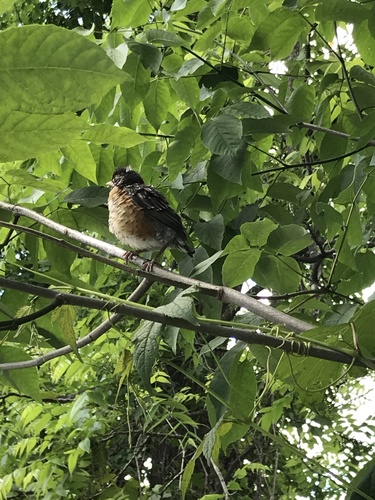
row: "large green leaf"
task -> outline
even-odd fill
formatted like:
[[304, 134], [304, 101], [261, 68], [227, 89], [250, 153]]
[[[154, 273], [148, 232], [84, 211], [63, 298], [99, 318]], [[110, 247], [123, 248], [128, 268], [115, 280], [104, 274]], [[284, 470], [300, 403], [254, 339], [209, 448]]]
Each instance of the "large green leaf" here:
[[283, 226], [275, 229], [270, 235], [268, 239], [268, 245], [272, 250], [285, 256], [290, 256], [300, 251], [309, 246], [312, 242], [311, 236], [301, 226], [294, 224]]
[[145, 387], [151, 392], [152, 388], [150, 382], [151, 372], [158, 353], [158, 339], [160, 336], [162, 325], [154, 322], [147, 321], [142, 324], [133, 337], [134, 347], [134, 363]]
[[159, 72], [160, 66], [162, 59], [162, 55], [161, 51], [154, 46], [150, 44], [142, 43], [137, 42], [133, 40], [127, 40], [127, 44], [132, 52], [137, 55], [144, 66], [146, 68], [157, 74]]
[[156, 131], [158, 131], [167, 114], [170, 103], [170, 92], [169, 87], [165, 80], [154, 80], [150, 85], [148, 92], [144, 99], [144, 104], [146, 116], [149, 121]]
[[63, 154], [72, 165], [75, 170], [85, 178], [86, 178], [93, 182], [97, 182], [96, 171], [96, 163], [92, 155], [89, 145], [84, 141], [80, 140], [76, 140], [67, 146], [62, 149]]
[[223, 282], [225, 286], [232, 287], [242, 284], [248, 279], [253, 277], [255, 267], [260, 259], [261, 253], [259, 250], [253, 249], [248, 249], [244, 250], [240, 250], [229, 254], [224, 263], [222, 270]]
[[297, 118], [297, 120], [304, 121], [310, 121], [312, 117], [315, 104], [315, 88], [311, 85], [304, 84], [300, 85], [294, 90], [289, 99], [286, 106], [289, 113]]
[[146, 24], [148, 21], [151, 14], [150, 2], [147, 0], [114, 0], [112, 4], [111, 16], [112, 22], [112, 28], [119, 28], [134, 27]]
[[253, 364], [247, 359], [241, 362], [234, 363], [231, 368], [229, 380], [230, 384], [230, 396], [229, 400], [231, 413], [235, 419], [246, 419], [250, 417], [254, 409], [254, 403], [256, 398], [257, 388], [257, 380], [254, 371]]
[[0, 132], [2, 144], [0, 155], [0, 162], [7, 162], [28, 159], [52, 151], [69, 144], [80, 137], [83, 131], [87, 128], [87, 124], [79, 117], [72, 113], [59, 114], [55, 115], [16, 111], [8, 112], [4, 111], [0, 113]]
[[244, 235], [249, 242], [252, 247], [261, 247], [266, 244], [270, 234], [277, 228], [277, 225], [269, 219], [265, 219], [252, 222], [248, 222], [244, 223], [241, 227], [241, 234]]
[[298, 289], [301, 279], [299, 266], [292, 257], [278, 257], [271, 255], [262, 255], [255, 269], [253, 276], [254, 281], [264, 287], [277, 292], [282, 293], [294, 292]]
[[184, 44], [184, 40], [174, 33], [161, 29], [150, 29], [145, 32], [145, 36], [148, 42], [153, 43], [158, 43], [167, 46], [180, 46]]
[[31, 25], [8, 29], [0, 33], [0, 74], [1, 112], [13, 110], [36, 113], [55, 114], [82, 109], [98, 101], [113, 87], [126, 79], [126, 74], [119, 70], [100, 47], [74, 32], [52, 25]]
[[[227, 410], [230, 402], [231, 388], [231, 381], [230, 377], [234, 365], [237, 364], [240, 357], [245, 346], [242, 342], [239, 342], [227, 352], [224, 355], [221, 359], [210, 384], [210, 393], [207, 397], [207, 401], [209, 404], [209, 415], [211, 426], [214, 427], [219, 420], [220, 420]], [[235, 380], [237, 371], [235, 369], [233, 372]], [[233, 397], [235, 397], [235, 389], [233, 389]]]
[[121, 86], [122, 97], [127, 106], [132, 109], [139, 103], [140, 103], [147, 93], [150, 85], [150, 70], [143, 65], [140, 59], [136, 54], [130, 53], [127, 58], [126, 62], [123, 69], [131, 78], [126, 80]]
[[77, 204], [90, 208], [96, 207], [107, 203], [108, 197], [108, 188], [101, 186], [92, 186], [88, 187], [84, 187], [71, 192], [66, 196], [64, 200], [66, 203]]
[[[31, 368], [19, 369], [3, 372], [0, 378], [2, 384], [12, 387], [21, 394], [29, 396], [36, 400], [40, 400], [39, 380], [36, 366]], [[22, 350], [13, 346], [2, 345], [0, 351], [0, 362], [4, 363], [28, 361], [32, 358]]]
[[366, 20], [371, 16], [372, 10], [362, 3], [352, 2], [349, 0], [330, 0], [329, 2], [321, 1], [315, 10], [315, 14], [317, 21], [345, 21], [349, 23], [358, 23]]
[[83, 139], [100, 144], [111, 144], [126, 148], [131, 148], [149, 140], [148, 138], [139, 134], [130, 128], [114, 126], [105, 124], [96, 124], [98, 125], [93, 125], [88, 128], [83, 135]]
[[355, 25], [353, 32], [353, 37], [356, 45], [363, 59], [367, 64], [372, 66], [375, 65], [375, 42], [374, 37], [367, 20], [364, 20], [362, 23]]
[[234, 154], [240, 145], [242, 134], [242, 125], [241, 121], [231, 115], [226, 114], [222, 114], [217, 117], [207, 122], [202, 128], [202, 139], [205, 146], [213, 153], [219, 155], [227, 155]]
[[194, 227], [195, 234], [196, 234], [202, 243], [206, 244], [212, 248], [216, 250], [220, 250], [224, 232], [224, 221], [222, 215], [218, 213], [214, 218], [207, 222], [197, 223]]
[[0, 15], [4, 14], [7, 11], [11, 9], [16, 2], [16, 0], [0, 0]]

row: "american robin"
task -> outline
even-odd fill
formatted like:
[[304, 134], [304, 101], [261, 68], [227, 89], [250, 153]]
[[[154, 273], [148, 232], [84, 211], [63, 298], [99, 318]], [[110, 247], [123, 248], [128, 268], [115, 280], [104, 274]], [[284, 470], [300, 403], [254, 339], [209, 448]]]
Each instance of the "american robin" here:
[[125, 253], [123, 258], [127, 261], [133, 256], [145, 251], [159, 250], [155, 258], [144, 265], [144, 269], [151, 271], [156, 259], [162, 254], [167, 247], [172, 247], [183, 251], [193, 257], [195, 250], [188, 245], [187, 236], [180, 217], [170, 206], [165, 197], [152, 186], [145, 184], [141, 176], [129, 167], [123, 167], [117, 169], [114, 173], [111, 181], [106, 184], [110, 187], [108, 202], [109, 216], [109, 229], [124, 246], [129, 246], [132, 250]]

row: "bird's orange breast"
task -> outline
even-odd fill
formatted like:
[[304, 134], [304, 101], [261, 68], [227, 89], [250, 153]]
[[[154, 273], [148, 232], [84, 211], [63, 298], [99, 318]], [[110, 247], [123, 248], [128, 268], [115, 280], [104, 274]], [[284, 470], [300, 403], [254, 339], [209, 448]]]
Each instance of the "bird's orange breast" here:
[[110, 192], [108, 201], [109, 217], [109, 229], [118, 239], [123, 244], [129, 246], [136, 250], [151, 250], [161, 248], [162, 244], [156, 237], [155, 227], [151, 220], [145, 214], [133, 200], [131, 195], [124, 190], [117, 187], [113, 187]]

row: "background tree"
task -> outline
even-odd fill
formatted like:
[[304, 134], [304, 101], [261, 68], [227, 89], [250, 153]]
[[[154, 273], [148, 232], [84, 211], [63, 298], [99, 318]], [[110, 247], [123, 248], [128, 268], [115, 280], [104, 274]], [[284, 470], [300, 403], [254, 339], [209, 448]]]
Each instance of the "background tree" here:
[[[374, 431], [372, 418], [359, 422], [354, 411], [374, 368], [373, 302], [364, 303], [363, 290], [375, 282], [373, 219], [375, 208], [373, 164], [375, 87], [375, 13], [372, 2], [307, 0], [204, 0], [83, 2], [8, 2], [0, 4], [0, 90], [1, 259], [0, 352], [2, 417], [0, 498], [220, 499], [375, 498], [372, 484]], [[139, 270], [142, 258], [127, 266], [107, 226], [107, 183], [116, 167], [127, 165], [139, 170], [146, 182], [158, 187], [182, 216], [197, 252], [193, 260], [175, 250], [165, 252], [164, 264], [149, 274]], [[268, 293], [269, 304], [259, 302], [259, 292]]]

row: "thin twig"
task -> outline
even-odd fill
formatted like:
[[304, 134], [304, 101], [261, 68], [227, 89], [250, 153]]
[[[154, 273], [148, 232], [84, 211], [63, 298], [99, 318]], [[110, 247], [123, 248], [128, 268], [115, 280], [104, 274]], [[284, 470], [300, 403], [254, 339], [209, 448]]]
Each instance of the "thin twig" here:
[[210, 460], [211, 465], [213, 468], [216, 474], [219, 479], [220, 483], [224, 493], [224, 496], [225, 500], [229, 500], [229, 491], [226, 484], [223, 476], [219, 468], [216, 464], [212, 458]]
[[293, 164], [288, 164], [284, 162], [280, 159], [274, 156], [268, 152], [259, 148], [253, 144], [250, 144], [250, 146], [264, 154], [268, 156], [273, 160], [281, 164], [282, 166], [255, 172], [250, 175], [254, 176], [261, 175], [268, 173], [278, 172], [288, 170], [294, 168], [306, 167], [310, 166], [321, 165], [341, 160], [351, 156], [367, 148], [368, 144], [362, 147], [354, 150], [347, 153], [326, 159], [316, 160], [309, 162], [304, 162]]
[[26, 315], [22, 317], [17, 317], [10, 320], [2, 321], [0, 323], [0, 330], [15, 330], [21, 325], [35, 320], [49, 313], [58, 307], [62, 305], [62, 300], [57, 296], [50, 304], [43, 308], [33, 313]]

